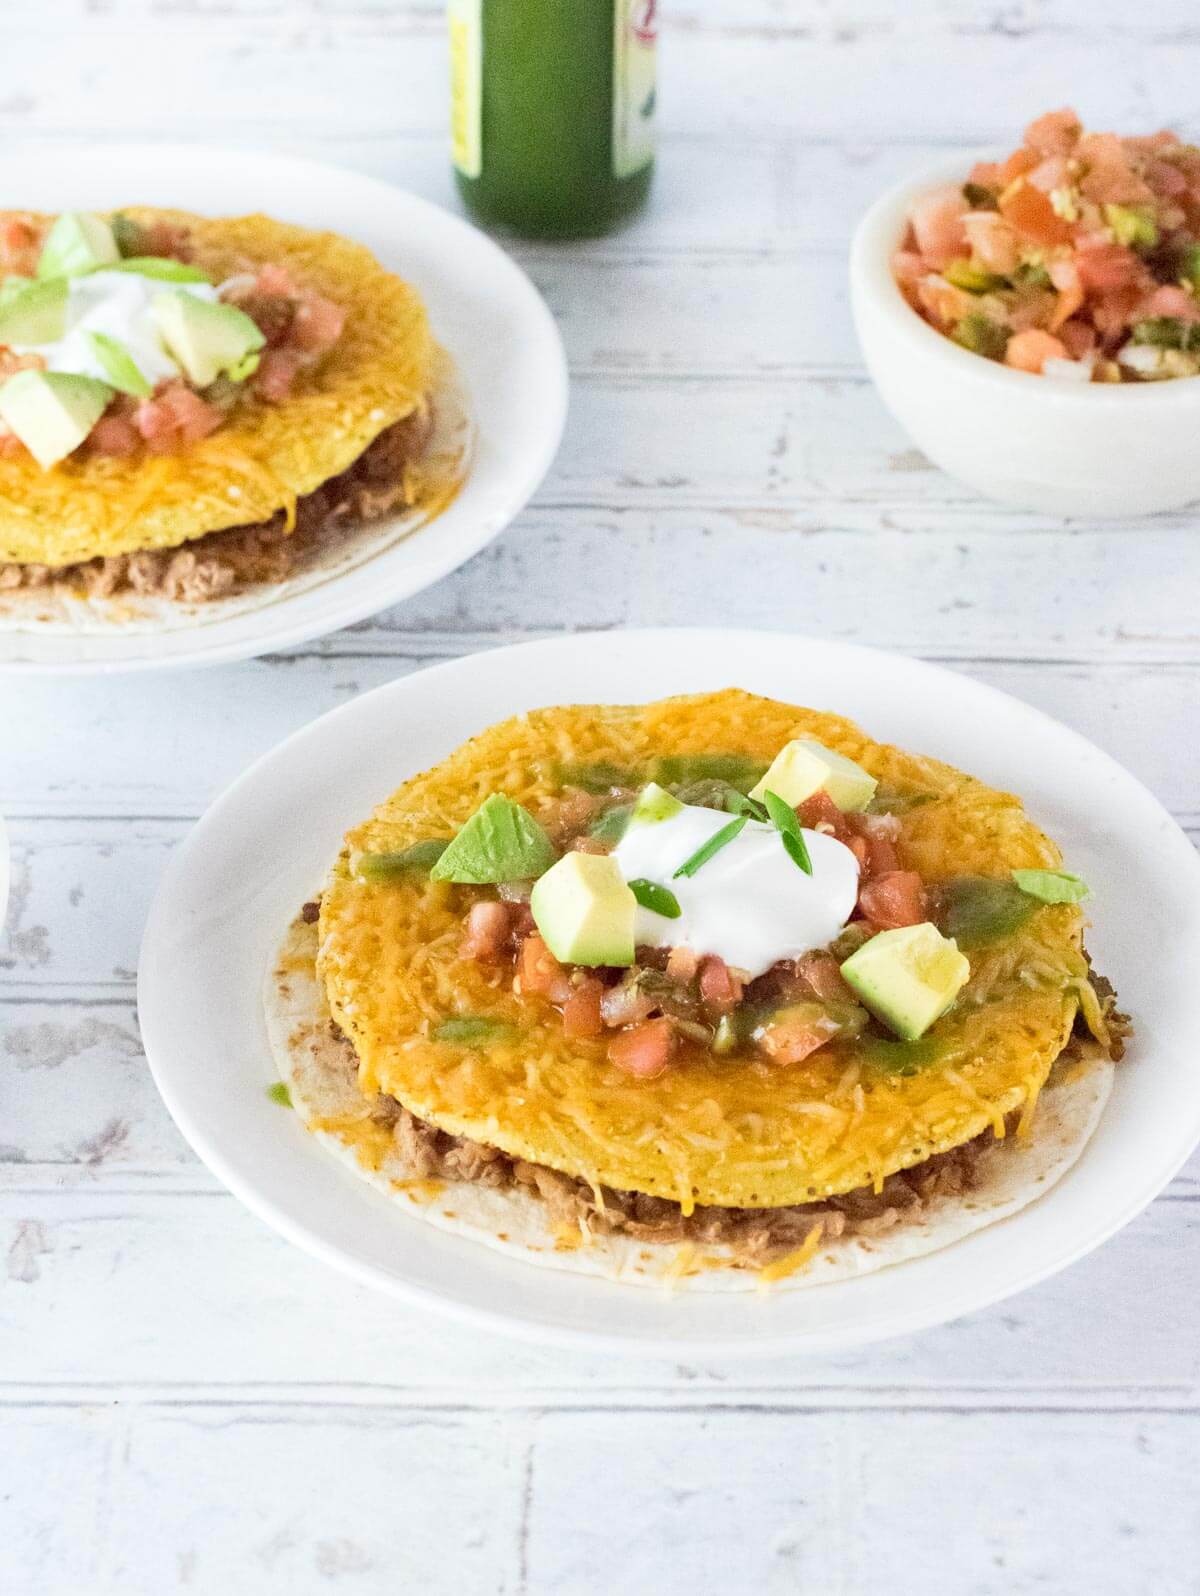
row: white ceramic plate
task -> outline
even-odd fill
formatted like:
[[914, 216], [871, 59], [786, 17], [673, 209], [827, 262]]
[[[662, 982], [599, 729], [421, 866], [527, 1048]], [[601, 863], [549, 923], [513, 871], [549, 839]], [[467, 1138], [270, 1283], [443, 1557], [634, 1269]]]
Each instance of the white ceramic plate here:
[[[1080, 1257], [1136, 1214], [1177, 1170], [1200, 1138], [1200, 1083], [1193, 1040], [1200, 1030], [1200, 862], [1173, 820], [1131, 775], [1079, 736], [1016, 700], [930, 664], [842, 644], [738, 631], [650, 631], [583, 635], [501, 649], [423, 671], [362, 696], [297, 733], [251, 768], [215, 803], [172, 863], [153, 907], [142, 948], [138, 998], [144, 1043], [157, 1084], [182, 1131], [217, 1175], [258, 1214], [292, 1240], [361, 1281], [477, 1322], [550, 1339], [685, 1355], [836, 1349], [943, 1322], [1027, 1287]], [[319, 888], [344, 832], [400, 783], [494, 720], [545, 703], [638, 701], [731, 685], [850, 715], [877, 737], [939, 757], [1019, 794], [1095, 891], [1090, 949], [1136, 1019], [1137, 1035], [1095, 1138], [1062, 1183], [1022, 1213], [940, 1253], [851, 1282], [771, 1295], [663, 1294], [534, 1267], [432, 1228], [359, 1181], [265, 1095], [274, 1074], [260, 1003], [264, 972], [290, 916]]]
[[262, 210], [281, 220], [337, 231], [369, 247], [385, 265], [416, 284], [425, 298], [435, 335], [451, 354], [467, 390], [477, 433], [470, 477], [451, 507], [424, 527], [353, 567], [313, 586], [228, 617], [157, 633], [83, 635], [58, 632], [0, 632], [0, 671], [101, 672], [219, 663], [279, 649], [348, 625], [425, 588], [466, 560], [506, 526], [537, 489], [557, 449], [566, 415], [567, 373], [559, 332], [541, 298], [521, 269], [480, 231], [427, 201], [355, 172], [305, 160], [194, 146], [143, 146], [14, 151], [0, 159], [0, 204], [49, 210], [149, 203], [220, 215]]

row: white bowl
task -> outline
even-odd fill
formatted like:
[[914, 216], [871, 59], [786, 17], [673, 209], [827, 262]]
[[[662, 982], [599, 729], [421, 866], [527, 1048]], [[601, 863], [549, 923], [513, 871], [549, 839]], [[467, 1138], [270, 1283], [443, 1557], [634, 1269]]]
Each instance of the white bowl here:
[[888, 192], [866, 213], [853, 238], [850, 265], [853, 314], [866, 365], [887, 406], [921, 449], [938, 466], [984, 494], [1017, 507], [1057, 515], [1096, 517], [1130, 516], [1178, 509], [1200, 497], [1200, 378], [1127, 385], [1078, 384], [1009, 369], [963, 349], [928, 324], [907, 304], [891, 272], [890, 258], [903, 239], [909, 207], [920, 194], [949, 181], [964, 181], [975, 160], [994, 158], [990, 152], [958, 154]]

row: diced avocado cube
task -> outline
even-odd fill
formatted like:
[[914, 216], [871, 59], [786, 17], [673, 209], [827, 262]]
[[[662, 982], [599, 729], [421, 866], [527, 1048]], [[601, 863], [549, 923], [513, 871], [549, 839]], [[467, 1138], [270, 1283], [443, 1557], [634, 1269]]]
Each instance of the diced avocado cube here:
[[113, 389], [91, 378], [72, 374], [26, 370], [12, 377], [0, 390], [0, 417], [45, 470], [74, 451], [88, 436], [113, 396]]
[[461, 883], [490, 884], [533, 879], [548, 870], [556, 858], [556, 852], [545, 830], [525, 808], [503, 794], [493, 794], [469, 818], [430, 869], [430, 879]]
[[185, 291], [175, 290], [156, 296], [151, 303], [151, 313], [163, 343], [194, 385], [205, 388], [265, 345], [264, 335], [252, 319], [235, 306], [207, 301]]
[[866, 809], [875, 793], [877, 782], [862, 767], [813, 739], [802, 738], [792, 740], [781, 749], [765, 774], [749, 795], [760, 802], [767, 790], [772, 792], [794, 807], [823, 789], [844, 812], [858, 812]]
[[840, 965], [842, 977], [862, 1002], [880, 1021], [906, 1042], [918, 1040], [948, 1009], [970, 976], [970, 965], [953, 940], [943, 936], [931, 922], [878, 933]]
[[611, 856], [569, 852], [536, 882], [529, 902], [533, 918], [551, 953], [562, 962], [591, 966], [630, 966], [634, 961], [635, 896], [623, 878], [617, 862]]
[[111, 226], [101, 217], [85, 212], [65, 212], [56, 219], [45, 239], [37, 266], [37, 276], [42, 279], [81, 275], [119, 261], [120, 254]]
[[672, 817], [683, 809], [684, 805], [668, 791], [652, 781], [640, 793], [629, 816], [628, 826], [640, 826], [657, 824]]
[[0, 344], [14, 346], [46, 344], [61, 339], [65, 328], [68, 287], [65, 279], [41, 281], [29, 279], [23, 287], [16, 287], [7, 293], [0, 305]]

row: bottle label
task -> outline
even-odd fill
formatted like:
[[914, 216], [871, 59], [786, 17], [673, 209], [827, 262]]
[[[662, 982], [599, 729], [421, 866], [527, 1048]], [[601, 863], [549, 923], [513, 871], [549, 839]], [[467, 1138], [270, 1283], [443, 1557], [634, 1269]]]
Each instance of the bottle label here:
[[482, 37], [481, 0], [449, 0], [448, 12], [451, 79], [451, 144], [453, 164], [467, 178], [477, 178], [481, 171]]
[[613, 115], [612, 138], [613, 174], [619, 178], [630, 176], [648, 165], [654, 157], [654, 125], [656, 86], [657, 0], [614, 0]]

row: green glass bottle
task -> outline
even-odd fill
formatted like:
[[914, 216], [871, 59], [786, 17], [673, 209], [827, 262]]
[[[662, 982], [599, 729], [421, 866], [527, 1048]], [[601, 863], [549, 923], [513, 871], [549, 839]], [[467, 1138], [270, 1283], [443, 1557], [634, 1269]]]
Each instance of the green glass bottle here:
[[484, 224], [498, 224], [533, 237], [593, 236], [606, 232], [643, 205], [651, 185], [654, 155], [656, 0], [449, 0], [452, 106], [452, 149], [458, 186], [469, 211]]

